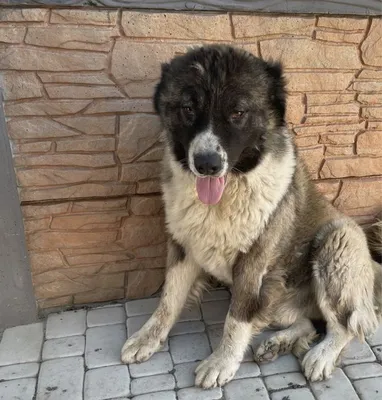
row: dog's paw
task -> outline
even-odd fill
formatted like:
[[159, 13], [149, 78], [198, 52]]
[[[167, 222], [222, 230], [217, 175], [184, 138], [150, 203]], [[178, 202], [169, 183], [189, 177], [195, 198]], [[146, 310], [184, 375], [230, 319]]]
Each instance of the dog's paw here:
[[319, 344], [307, 353], [303, 359], [302, 363], [302, 367], [305, 375], [307, 379], [313, 382], [318, 381], [326, 380], [330, 378], [336, 366], [337, 356], [332, 352], [330, 348], [326, 349]]
[[276, 360], [279, 356], [287, 353], [291, 351], [293, 345], [290, 341], [283, 337], [277, 334], [276, 334], [271, 337], [263, 341], [255, 352], [254, 357], [255, 361], [260, 363], [269, 362]]
[[149, 333], [143, 333], [137, 332], [126, 341], [122, 349], [121, 354], [121, 358], [122, 362], [127, 364], [143, 362], [147, 360], [156, 352], [162, 347], [164, 341], [157, 337]]
[[218, 386], [222, 386], [229, 382], [234, 376], [236, 372], [240, 366], [240, 362], [214, 353], [199, 364], [195, 371], [196, 377], [195, 381], [195, 385], [200, 387], [204, 389], [208, 389], [213, 388]]

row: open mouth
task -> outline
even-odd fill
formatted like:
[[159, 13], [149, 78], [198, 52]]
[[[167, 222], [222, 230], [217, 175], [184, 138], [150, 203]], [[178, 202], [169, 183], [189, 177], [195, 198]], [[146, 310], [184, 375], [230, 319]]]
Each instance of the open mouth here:
[[221, 199], [226, 185], [226, 176], [220, 177], [215, 177], [207, 176], [205, 177], [196, 177], [196, 188], [199, 199], [201, 202], [207, 205], [214, 205], [218, 203]]

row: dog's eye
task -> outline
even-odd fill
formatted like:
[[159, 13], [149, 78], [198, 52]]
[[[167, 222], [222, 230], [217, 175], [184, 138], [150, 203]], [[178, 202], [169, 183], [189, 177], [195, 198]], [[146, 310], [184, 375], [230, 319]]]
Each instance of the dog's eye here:
[[244, 116], [245, 112], [246, 111], [233, 111], [235, 112], [231, 113], [230, 118], [234, 121], [238, 121]]
[[193, 109], [189, 106], [182, 106], [182, 108], [183, 112], [190, 115], [191, 114], [193, 114]]

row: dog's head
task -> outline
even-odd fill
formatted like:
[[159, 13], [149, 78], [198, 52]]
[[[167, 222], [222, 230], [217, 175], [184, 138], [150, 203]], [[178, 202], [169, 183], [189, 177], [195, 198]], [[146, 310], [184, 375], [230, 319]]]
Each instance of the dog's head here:
[[244, 174], [255, 168], [267, 151], [282, 151], [280, 129], [284, 126], [285, 106], [285, 87], [280, 65], [266, 62], [241, 49], [214, 45], [193, 50], [184, 55], [174, 58], [170, 63], [162, 66], [162, 75], [154, 97], [155, 109], [160, 115], [168, 136], [168, 142], [176, 160], [187, 170], [196, 175], [196, 187], [200, 200], [207, 204], [216, 204], [223, 194], [227, 173]]

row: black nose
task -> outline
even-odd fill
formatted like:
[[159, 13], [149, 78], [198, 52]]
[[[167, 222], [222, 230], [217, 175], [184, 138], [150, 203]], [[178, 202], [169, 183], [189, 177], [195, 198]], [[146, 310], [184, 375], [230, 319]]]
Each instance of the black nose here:
[[205, 175], [214, 175], [221, 171], [222, 167], [222, 160], [219, 154], [215, 153], [207, 153], [205, 154], [198, 154], [194, 156], [194, 164], [196, 169], [200, 174]]

